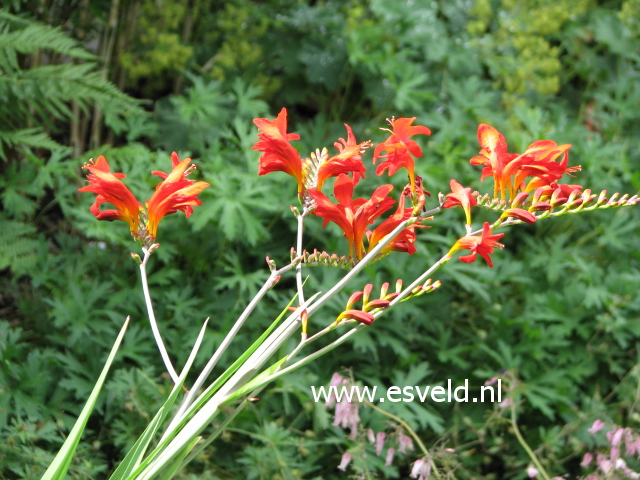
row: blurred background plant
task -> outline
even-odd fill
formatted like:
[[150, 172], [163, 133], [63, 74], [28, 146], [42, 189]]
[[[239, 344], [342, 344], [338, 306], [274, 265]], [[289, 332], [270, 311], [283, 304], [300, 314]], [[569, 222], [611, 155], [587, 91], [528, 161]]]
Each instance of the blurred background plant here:
[[[505, 134], [512, 152], [542, 138], [573, 144], [570, 163], [584, 166], [575, 182], [593, 189], [636, 193], [640, 188], [640, 4], [637, 0], [560, 2], [497, 0], [410, 1], [190, 0], [72, 1], [6, 0], [0, 12], [0, 269], [0, 479], [39, 479], [85, 401], [126, 315], [133, 320], [71, 472], [73, 478], [102, 478], [138, 436], [172, 385], [162, 372], [146, 320], [126, 225], [97, 223], [88, 210], [91, 199], [79, 196], [82, 163], [102, 153], [127, 176], [133, 191], [142, 195], [154, 186], [148, 171], [168, 169], [170, 151], [195, 157], [201, 178], [213, 185], [200, 196], [204, 202], [188, 223], [177, 215], [160, 235], [160, 247], [149, 269], [156, 310], [169, 350], [182, 364], [205, 316], [213, 319], [197, 364], [202, 365], [265, 276], [264, 256], [284, 260], [293, 244], [294, 220], [286, 206], [295, 199], [295, 189], [285, 176], [257, 177], [254, 117], [269, 116], [286, 106], [303, 155], [344, 135], [343, 121], [351, 124], [358, 139], [384, 140], [385, 117], [413, 116], [433, 130], [418, 170], [431, 192], [446, 190], [450, 177], [484, 192], [479, 170], [467, 162], [478, 150], [477, 123], [490, 123]], [[443, 272], [440, 292], [404, 304], [337, 354], [277, 382], [178, 478], [336, 478], [343, 452], [357, 447], [332, 421], [323, 404], [312, 402], [309, 386], [327, 384], [333, 372], [351, 366], [355, 380], [368, 385], [415, 385], [467, 379], [479, 385], [502, 369], [518, 373], [518, 428], [551, 474], [586, 474], [579, 462], [598, 445], [586, 430], [596, 418], [623, 427], [638, 427], [640, 308], [640, 213], [636, 208], [566, 217], [506, 232], [506, 248], [493, 257], [496, 268], [451, 262]], [[487, 404], [385, 404], [419, 433], [426, 445], [455, 449], [456, 478], [523, 478], [530, 458]], [[371, 283], [413, 278], [461, 235], [463, 219], [451, 211], [419, 235], [416, 255], [377, 264], [366, 272]], [[292, 281], [282, 281], [222, 361], [230, 361], [258, 335], [288, 298]], [[309, 222], [307, 247], [343, 254], [338, 229], [322, 230], [319, 222]], [[376, 459], [369, 472], [387, 478], [407, 477], [411, 462], [386, 467]], [[310, 280], [320, 289], [341, 273], [318, 268]], [[386, 418], [363, 406], [367, 426], [383, 431]]]

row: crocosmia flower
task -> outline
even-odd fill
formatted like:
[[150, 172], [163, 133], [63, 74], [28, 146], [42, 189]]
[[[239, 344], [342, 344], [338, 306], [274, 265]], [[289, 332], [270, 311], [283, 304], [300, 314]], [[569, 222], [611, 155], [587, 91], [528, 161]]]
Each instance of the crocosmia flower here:
[[[412, 126], [411, 124], [415, 121], [415, 117], [410, 118], [401, 118], [388, 120], [393, 130], [383, 129], [391, 133], [388, 139], [375, 147], [373, 162], [375, 164], [379, 157], [385, 160], [379, 164], [376, 170], [376, 174], [381, 175], [387, 169], [389, 175], [393, 175], [399, 168], [406, 167], [410, 180], [411, 189], [413, 193], [415, 179], [414, 158], [420, 158], [423, 154], [421, 148], [415, 141], [409, 138], [415, 135], [420, 134], [431, 135], [431, 130], [424, 126]], [[385, 151], [387, 155], [380, 155]]]
[[320, 165], [317, 172], [317, 190], [321, 190], [324, 183], [328, 178], [337, 176], [344, 173], [353, 173], [353, 181], [354, 185], [358, 183], [359, 179], [365, 177], [366, 170], [363, 164], [361, 155], [363, 154], [366, 148], [370, 146], [370, 141], [359, 143], [357, 142], [350, 126], [345, 124], [347, 131], [347, 141], [340, 137], [339, 141], [333, 144], [338, 149], [339, 153]]
[[[506, 199], [507, 193], [512, 201], [517, 195], [519, 191], [530, 192], [540, 187], [547, 186], [557, 182], [565, 173], [569, 174], [580, 170], [580, 166], [568, 167], [568, 150], [572, 146], [568, 144], [560, 145], [550, 140], [540, 140], [531, 144], [524, 153], [520, 154], [507, 153], [507, 145], [504, 138], [495, 128], [481, 123], [478, 129], [478, 139], [482, 149], [479, 156], [471, 158], [471, 164], [485, 166], [482, 173], [482, 180], [489, 176], [494, 177], [494, 198]], [[560, 162], [555, 161], [562, 155]], [[527, 183], [526, 178], [531, 178]]]
[[[530, 169], [526, 173], [533, 177], [528, 183], [523, 191], [530, 192], [542, 186], [549, 186], [561, 179], [564, 175], [581, 170], [580, 166], [568, 167], [568, 151], [571, 146], [570, 144], [558, 145], [554, 141], [543, 140], [532, 143], [522, 155], [530, 161], [525, 161], [522, 170]], [[562, 155], [560, 162], [556, 162], [556, 159]]]
[[188, 217], [193, 213], [193, 207], [203, 204], [196, 196], [205, 188], [209, 186], [207, 182], [189, 180], [185, 177], [196, 167], [190, 164], [192, 158], [187, 158], [181, 161], [176, 152], [172, 152], [172, 170], [169, 174], [159, 171], [155, 171], [151, 173], [164, 179], [158, 184], [154, 193], [147, 204], [148, 214], [148, 230], [151, 237], [156, 238], [158, 225], [164, 216], [181, 211]]
[[290, 141], [300, 139], [299, 135], [287, 132], [287, 112], [284, 107], [273, 121], [262, 118], [255, 118], [254, 122], [260, 131], [258, 135], [259, 141], [251, 148], [264, 153], [260, 156], [259, 176], [276, 171], [282, 171], [294, 177], [298, 184], [298, 195], [302, 202], [305, 188], [321, 191], [323, 185], [328, 178], [333, 177], [346, 173], [352, 173], [355, 185], [360, 178], [364, 178], [366, 170], [363, 164], [361, 156], [365, 149], [370, 146], [370, 142], [357, 143], [351, 128], [345, 124], [347, 131], [347, 140], [341, 139], [334, 144], [340, 153], [331, 157], [323, 156], [319, 164], [302, 159], [295, 148], [291, 145]]
[[349, 243], [349, 255], [361, 259], [364, 255], [364, 247], [363, 242], [368, 224], [372, 224], [377, 218], [392, 207], [395, 201], [387, 196], [393, 190], [393, 185], [384, 185], [375, 190], [370, 199], [358, 198], [353, 200], [354, 181], [345, 174], [340, 174], [334, 185], [334, 193], [338, 203], [334, 204], [322, 193], [314, 189], [309, 190], [309, 194], [317, 204], [313, 214], [323, 217], [325, 227], [331, 221], [337, 224], [343, 231]]
[[481, 181], [488, 177], [494, 177], [494, 198], [497, 198], [499, 193], [504, 200], [507, 183], [503, 175], [503, 170], [511, 160], [517, 157], [517, 154], [511, 154], [507, 152], [507, 145], [504, 136], [498, 132], [498, 130], [491, 126], [486, 124], [480, 124], [478, 128], [477, 135], [481, 148], [480, 155], [474, 157], [469, 161], [473, 165], [481, 165], [485, 166], [482, 172]]
[[471, 235], [460, 238], [449, 251], [448, 256], [450, 256], [456, 251], [462, 249], [467, 249], [471, 251], [471, 255], [461, 256], [460, 260], [466, 263], [470, 263], [476, 261], [476, 254], [480, 254], [491, 268], [493, 266], [492, 261], [489, 255], [494, 252], [495, 247], [501, 248], [504, 246], [496, 241], [505, 235], [503, 233], [491, 235], [491, 227], [489, 223], [485, 222], [481, 236], [475, 236]]
[[[140, 223], [139, 219], [141, 206], [133, 194], [120, 179], [127, 177], [121, 173], [112, 173], [109, 164], [104, 156], [99, 156], [95, 163], [92, 158], [83, 168], [89, 170], [87, 178], [90, 184], [78, 190], [97, 194], [96, 200], [90, 208], [91, 213], [99, 220], [121, 220], [128, 223], [133, 237], [138, 234]], [[100, 210], [100, 205], [104, 203], [110, 203], [116, 209]]]
[[300, 138], [298, 134], [287, 133], [287, 112], [284, 107], [273, 121], [263, 118], [257, 118], [253, 121], [260, 131], [258, 135], [259, 141], [255, 143], [251, 149], [263, 152], [259, 160], [260, 164], [258, 174], [263, 175], [277, 171], [282, 171], [292, 176], [297, 180], [298, 186], [298, 194], [301, 195], [304, 188], [304, 174], [303, 163], [297, 151], [290, 143], [291, 140], [297, 140]]
[[[413, 208], [404, 208], [404, 197], [401, 197], [398, 207], [395, 213], [385, 220], [372, 231], [367, 231], [368, 245], [368, 251], [370, 251], [381, 241], [395, 229], [398, 225], [412, 216]], [[426, 226], [419, 225], [418, 222], [408, 226], [395, 236], [390, 243], [381, 250], [380, 254], [384, 255], [393, 251], [401, 252], [405, 252], [412, 256], [416, 251], [415, 245], [416, 237], [415, 228], [426, 228]], [[424, 220], [434, 218], [429, 217]]]
[[[158, 171], [150, 172], [162, 178], [150, 200], [146, 202], [147, 212], [120, 179], [126, 176], [121, 173], [111, 173], [109, 164], [103, 156], [98, 157], [97, 162], [92, 160], [83, 167], [90, 172], [87, 177], [89, 184], [78, 191], [94, 193], [98, 195], [90, 210], [98, 220], [122, 220], [128, 223], [133, 237], [142, 244], [149, 247], [149, 242], [155, 242], [159, 222], [164, 216], [174, 213], [179, 210], [184, 212], [187, 217], [192, 213], [194, 207], [202, 203], [196, 196], [204, 189], [210, 185], [205, 182], [189, 180], [186, 177], [193, 168], [190, 157], [180, 162], [178, 155], [174, 152], [172, 156], [173, 169], [169, 174]], [[116, 208], [101, 211], [99, 207], [103, 203], [110, 203]]]
[[471, 226], [471, 207], [476, 206], [477, 202], [476, 198], [472, 195], [472, 189], [468, 187], [464, 187], [455, 180], [453, 178], [450, 182], [450, 186], [452, 193], [446, 195], [446, 200], [442, 208], [450, 208], [459, 205], [463, 208], [466, 216], [466, 224]]

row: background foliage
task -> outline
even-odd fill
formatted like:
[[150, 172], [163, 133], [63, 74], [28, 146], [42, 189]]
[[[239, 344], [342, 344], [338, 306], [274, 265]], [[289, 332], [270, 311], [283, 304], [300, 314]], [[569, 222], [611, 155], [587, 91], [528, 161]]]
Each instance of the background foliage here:
[[[148, 327], [134, 263], [128, 260], [132, 245], [125, 224], [98, 223], [87, 209], [93, 200], [78, 193], [83, 162], [102, 153], [127, 176], [134, 193], [144, 196], [154, 186], [149, 171], [168, 168], [170, 151], [195, 157], [200, 177], [213, 185], [200, 196], [204, 203], [188, 222], [176, 215], [166, 220], [149, 278], [159, 319], [171, 354], [182, 364], [205, 316], [214, 319], [201, 352], [211, 352], [265, 277], [264, 255], [283, 261], [293, 243], [294, 222], [287, 205], [295, 200], [295, 185], [281, 174], [258, 178], [253, 117], [272, 116], [285, 105], [303, 153], [333, 143], [349, 122], [359, 139], [382, 140], [385, 117], [413, 116], [433, 130], [418, 170], [432, 192], [446, 190], [450, 177], [481, 191], [488, 189], [468, 161], [479, 149], [475, 135], [478, 122], [491, 123], [506, 135], [511, 151], [519, 151], [540, 137], [573, 144], [571, 161], [584, 167], [575, 182], [593, 189], [637, 193], [640, 188], [640, 50], [640, 4], [636, 1], [457, 0], [440, 2], [365, 0], [297, 1], [133, 0], [125, 2], [54, 0], [11, 0], [0, 11], [0, 407], [0, 479], [39, 479], [85, 401], [125, 316], [133, 317], [117, 364], [72, 467], [73, 478], [104, 478], [139, 434], [169, 390]], [[637, 428], [638, 410], [640, 311], [640, 211], [626, 209], [562, 218], [507, 232], [504, 250], [495, 255], [496, 268], [451, 262], [439, 277], [444, 285], [437, 293], [406, 303], [332, 356], [274, 384], [181, 478], [334, 478], [343, 451], [367, 455], [367, 466], [384, 478], [406, 477], [415, 458], [408, 454], [386, 468], [370, 449], [331, 425], [330, 413], [310, 399], [310, 386], [327, 384], [333, 372], [351, 366], [355, 379], [367, 385], [430, 385], [447, 379], [479, 385], [499, 371], [513, 371], [521, 381], [520, 429], [553, 474], [585, 475], [580, 457], [599, 445], [585, 430], [597, 418]], [[523, 478], [529, 459], [489, 404], [411, 404], [384, 405], [415, 428], [429, 447], [456, 449], [449, 457], [457, 478]], [[417, 255], [377, 264], [365, 273], [372, 283], [414, 278], [461, 234], [462, 216], [449, 210], [420, 235]], [[293, 283], [289, 279], [272, 291], [224, 360], [229, 361], [253, 340], [288, 299]], [[346, 253], [339, 233], [311, 218], [306, 247]], [[363, 424], [379, 430], [389, 428], [384, 416], [362, 408]], [[321, 289], [340, 275], [338, 271], [318, 269], [309, 283]]]

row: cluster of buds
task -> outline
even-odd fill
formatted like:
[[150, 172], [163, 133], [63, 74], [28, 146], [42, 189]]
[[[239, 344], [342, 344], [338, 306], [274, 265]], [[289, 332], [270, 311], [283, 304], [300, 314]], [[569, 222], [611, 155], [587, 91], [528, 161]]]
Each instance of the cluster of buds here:
[[[362, 291], [357, 291], [352, 294], [347, 302], [345, 310], [338, 316], [335, 322], [337, 324], [344, 320], [354, 320], [365, 325], [370, 325], [374, 322], [376, 314], [389, 307], [392, 301], [402, 293], [403, 280], [399, 279], [395, 285], [395, 292], [388, 293], [390, 285], [387, 281], [381, 286], [379, 298], [370, 300], [370, 296], [373, 289], [373, 284], [367, 284]], [[402, 300], [404, 301], [410, 298], [417, 297], [433, 291], [442, 286], [440, 281], [433, 282], [429, 278], [423, 285], [419, 285], [413, 288]], [[356, 303], [362, 301], [362, 308], [358, 309], [354, 308]]]
[[[313, 252], [303, 251], [300, 261], [309, 266], [322, 266], [335, 267], [345, 269], [351, 269], [355, 264], [354, 259], [344, 255], [339, 257], [337, 254], [330, 254], [325, 251], [320, 251], [314, 248]], [[295, 248], [291, 248], [291, 261], [293, 262], [298, 258]]]
[[[510, 202], [503, 200], [492, 198], [488, 195], [476, 195], [477, 205], [490, 210], [503, 212], [501, 216], [493, 226], [497, 226], [509, 216], [531, 224], [540, 219], [549, 216], [556, 216], [593, 210], [636, 205], [640, 202], [640, 196], [614, 193], [610, 198], [606, 196], [606, 190], [596, 194], [592, 194], [590, 188], [583, 191], [574, 188], [568, 195], [566, 189], [557, 188], [552, 192], [548, 189], [540, 188], [531, 193], [521, 192]], [[536, 217], [535, 212], [543, 212]]]

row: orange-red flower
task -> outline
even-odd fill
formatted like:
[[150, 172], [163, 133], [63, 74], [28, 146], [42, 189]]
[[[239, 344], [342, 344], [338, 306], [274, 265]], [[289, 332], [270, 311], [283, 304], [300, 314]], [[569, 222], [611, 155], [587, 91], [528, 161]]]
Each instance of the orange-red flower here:
[[[531, 160], [523, 164], [522, 170], [529, 169], [527, 176], [533, 176], [524, 189], [527, 193], [541, 186], [548, 186], [561, 179], [564, 174], [581, 170], [581, 166], [568, 167], [568, 151], [571, 146], [570, 144], [558, 145], [554, 141], [542, 140], [531, 144], [523, 154], [524, 158], [530, 158]], [[556, 159], [562, 154], [562, 160], [556, 164]], [[514, 183], [520, 179], [516, 178]]]
[[300, 139], [299, 135], [291, 133], [287, 133], [287, 112], [285, 108], [282, 109], [274, 121], [263, 118], [255, 118], [254, 122], [260, 131], [258, 135], [259, 141], [255, 143], [251, 149], [263, 152], [259, 160], [260, 164], [258, 174], [263, 175], [276, 171], [282, 171], [294, 177], [298, 183], [298, 194], [301, 195], [304, 188], [304, 174], [303, 163], [297, 151], [290, 143], [290, 141]]
[[172, 152], [172, 170], [169, 174], [159, 171], [155, 171], [151, 173], [164, 179], [158, 184], [154, 193], [148, 202], [148, 230], [151, 237], [156, 238], [158, 225], [164, 216], [175, 213], [179, 210], [184, 212], [187, 218], [192, 214], [193, 207], [203, 204], [196, 196], [205, 188], [209, 186], [207, 182], [189, 180], [186, 177], [195, 166], [190, 164], [192, 158], [187, 158], [181, 161], [176, 152]]
[[495, 247], [501, 248], [504, 246], [496, 241], [505, 235], [503, 233], [492, 235], [490, 223], [485, 222], [481, 236], [466, 236], [459, 239], [449, 251], [448, 256], [450, 256], [456, 251], [462, 249], [467, 249], [471, 251], [471, 255], [461, 256], [460, 260], [466, 263], [475, 262], [477, 253], [482, 256], [490, 267], [493, 267], [492, 261], [489, 255], [494, 252]]
[[[385, 220], [372, 231], [367, 231], [368, 245], [368, 251], [370, 251], [402, 222], [409, 219], [413, 212], [413, 208], [404, 208], [404, 196], [402, 196], [396, 212]], [[411, 255], [417, 251], [414, 245], [416, 239], [415, 228], [427, 228], [415, 222], [404, 229], [392, 239], [392, 241], [381, 250], [380, 254], [383, 255], [392, 251], [405, 252]]]
[[369, 200], [362, 198], [353, 199], [354, 181], [345, 174], [340, 174], [334, 185], [334, 194], [339, 203], [333, 204], [323, 193], [313, 189], [309, 190], [309, 195], [316, 201], [317, 206], [313, 213], [324, 218], [324, 228], [331, 221], [337, 224], [343, 231], [349, 243], [349, 255], [361, 259], [364, 255], [364, 248], [363, 241], [367, 226], [373, 223], [378, 217], [391, 208], [395, 200], [387, 197], [394, 186], [386, 185], [377, 188]]
[[370, 146], [371, 142], [369, 141], [358, 143], [349, 125], [345, 124], [347, 131], [347, 140], [340, 138], [334, 145], [340, 153], [330, 158], [318, 168], [316, 189], [321, 190], [324, 183], [328, 178], [337, 176], [343, 173], [353, 173], [353, 181], [354, 185], [358, 183], [359, 179], [365, 177], [366, 170], [363, 164], [361, 156], [366, 148]]
[[[409, 176], [412, 193], [414, 189], [415, 174], [414, 167], [414, 157], [419, 158], [422, 156], [422, 151], [418, 144], [409, 138], [417, 134], [431, 135], [431, 130], [424, 126], [412, 126], [411, 124], [415, 121], [415, 117], [410, 118], [401, 118], [388, 120], [393, 130], [383, 129], [392, 133], [386, 141], [376, 146], [374, 153], [373, 163], [375, 164], [379, 157], [386, 159], [379, 164], [376, 170], [376, 174], [380, 175], [387, 169], [389, 175], [393, 175], [398, 169], [403, 167], [407, 169]], [[381, 152], [386, 152], [386, 155], [382, 156]]]
[[463, 186], [453, 179], [450, 182], [452, 193], [446, 195], [446, 200], [442, 208], [450, 208], [459, 205], [463, 208], [466, 216], [466, 224], [471, 226], [471, 207], [476, 206], [477, 202], [476, 198], [472, 195], [472, 189], [468, 187], [461, 187]]
[[300, 139], [299, 135], [287, 132], [287, 112], [284, 107], [273, 121], [262, 118], [255, 118], [254, 122], [260, 131], [258, 135], [259, 140], [251, 149], [263, 152], [260, 158], [259, 176], [276, 171], [282, 171], [294, 177], [298, 184], [298, 196], [302, 198], [305, 187], [320, 190], [327, 179], [343, 173], [353, 173], [354, 184], [364, 177], [366, 170], [362, 162], [361, 154], [370, 145], [370, 141], [358, 143], [351, 129], [346, 123], [347, 135], [347, 141], [342, 138], [334, 144], [339, 153], [325, 161], [319, 166], [302, 159], [295, 148], [291, 145], [290, 141]]
[[[519, 190], [529, 192], [543, 186], [547, 186], [559, 180], [564, 174], [580, 170], [580, 166], [568, 167], [568, 154], [569, 144], [559, 145], [555, 141], [545, 140], [540, 140], [533, 143], [521, 155], [507, 153], [507, 145], [504, 138], [495, 128], [481, 123], [478, 129], [478, 139], [482, 147], [481, 155], [471, 158], [471, 164], [485, 166], [482, 173], [482, 179], [491, 175], [494, 179], [494, 199], [500, 194], [500, 198], [506, 199], [507, 193], [511, 199], [515, 198]], [[525, 178], [533, 177], [529, 182], [525, 184]], [[562, 155], [561, 162], [555, 161]]]
[[500, 193], [502, 198], [505, 199], [505, 191], [507, 186], [503, 175], [503, 171], [506, 166], [518, 154], [511, 154], [507, 152], [507, 145], [504, 136], [498, 132], [495, 128], [486, 124], [480, 124], [478, 128], [477, 135], [481, 148], [480, 155], [474, 157], [469, 161], [473, 165], [481, 165], [485, 166], [482, 172], [481, 181], [490, 176], [494, 178], [494, 199]]
[[[194, 207], [202, 203], [196, 196], [204, 189], [210, 185], [205, 182], [196, 182], [185, 178], [194, 167], [189, 165], [192, 159], [188, 158], [181, 162], [174, 151], [172, 157], [173, 170], [168, 174], [158, 171], [150, 172], [162, 178], [150, 200], [146, 203], [148, 215], [144, 213], [142, 206], [131, 192], [119, 179], [126, 177], [121, 173], [111, 173], [107, 160], [102, 156], [83, 167], [91, 171], [87, 177], [90, 184], [78, 190], [95, 193], [98, 195], [90, 210], [98, 220], [123, 220], [129, 224], [131, 233], [137, 240], [145, 242], [148, 236], [154, 242], [157, 235], [157, 227], [162, 218], [179, 210], [184, 212], [188, 218], [192, 212]], [[116, 209], [100, 211], [100, 205], [107, 202], [112, 204]]]
[[[90, 208], [91, 213], [99, 220], [121, 220], [128, 223], [132, 235], [137, 235], [140, 225], [139, 219], [141, 206], [131, 191], [119, 180], [126, 177], [121, 173], [111, 173], [109, 164], [104, 156], [100, 156], [94, 163], [93, 159], [82, 167], [90, 171], [87, 177], [90, 184], [78, 190], [84, 192], [91, 192], [97, 194], [96, 200]], [[112, 209], [100, 211], [100, 205], [104, 203], [110, 203], [117, 209]]]

